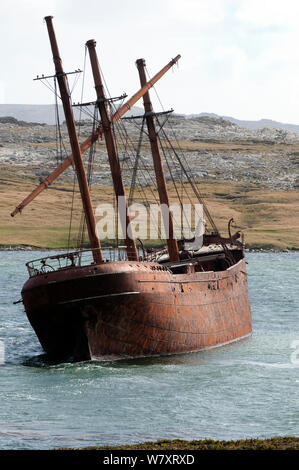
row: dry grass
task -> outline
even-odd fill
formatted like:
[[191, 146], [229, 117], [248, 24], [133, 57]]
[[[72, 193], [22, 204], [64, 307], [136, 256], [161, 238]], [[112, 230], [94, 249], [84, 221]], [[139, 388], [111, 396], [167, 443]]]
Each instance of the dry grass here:
[[[243, 230], [247, 246], [282, 249], [299, 249], [299, 191], [272, 191], [255, 185], [238, 182], [205, 179], [200, 182], [201, 192], [218, 227], [223, 235], [227, 235], [227, 222], [233, 216], [237, 228]], [[67, 243], [70, 214], [70, 210], [72, 203], [72, 186], [71, 181], [59, 179], [48, 189], [42, 193], [29, 205], [24, 209], [23, 213], [11, 218], [10, 213], [35, 187], [38, 183], [38, 179], [32, 176], [30, 169], [24, 170], [26, 174], [22, 177], [11, 167], [1, 167], [0, 168], [0, 245], [11, 246], [25, 244], [40, 247], [54, 248], [65, 247]], [[112, 187], [94, 186], [92, 192], [93, 202], [95, 206], [103, 201], [112, 202]], [[74, 198], [73, 235], [71, 245], [75, 243], [81, 215], [81, 202], [77, 191]], [[169, 194], [173, 202], [175, 194], [174, 188], [170, 187]]]
[[[179, 149], [184, 150], [193, 151], [208, 150], [228, 152], [242, 152], [259, 153], [272, 151], [286, 153], [294, 153], [298, 152], [298, 143], [288, 142], [278, 143], [263, 141], [241, 140], [235, 141], [207, 139], [200, 138], [191, 140], [182, 139], [177, 141]], [[173, 147], [177, 147], [175, 143]]]

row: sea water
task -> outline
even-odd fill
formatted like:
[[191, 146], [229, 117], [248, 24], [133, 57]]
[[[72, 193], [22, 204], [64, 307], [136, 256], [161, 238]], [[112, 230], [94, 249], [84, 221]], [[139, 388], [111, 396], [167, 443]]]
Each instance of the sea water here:
[[210, 438], [223, 440], [256, 437], [260, 438], [289, 435], [299, 436], [299, 253], [247, 253], [248, 280], [253, 322], [253, 333], [251, 337], [229, 345], [203, 352], [155, 358], [115, 362], [91, 362], [53, 364], [49, 363], [26, 317], [22, 303], [14, 304], [20, 297], [21, 288], [27, 277], [25, 262], [43, 256], [44, 253], [1, 251], [0, 259], [0, 449], [49, 449], [63, 447], [80, 447], [105, 444], [116, 445], [168, 438], [196, 439]]

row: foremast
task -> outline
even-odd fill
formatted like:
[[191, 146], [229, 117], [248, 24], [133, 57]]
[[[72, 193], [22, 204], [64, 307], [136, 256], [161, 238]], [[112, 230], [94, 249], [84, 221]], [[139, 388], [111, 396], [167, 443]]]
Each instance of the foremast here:
[[62, 102], [68, 131], [71, 148], [81, 196], [91, 248], [93, 249], [93, 257], [95, 262], [99, 263], [103, 261], [100, 242], [96, 233], [96, 224], [85, 169], [75, 124], [70, 100], [69, 91], [66, 74], [64, 72], [52, 21], [53, 16], [47, 16], [45, 19], [47, 26], [53, 57], [54, 64]]

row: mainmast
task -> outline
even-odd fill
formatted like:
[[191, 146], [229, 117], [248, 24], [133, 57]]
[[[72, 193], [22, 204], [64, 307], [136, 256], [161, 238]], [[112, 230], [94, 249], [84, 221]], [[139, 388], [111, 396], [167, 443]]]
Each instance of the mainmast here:
[[50, 42], [53, 55], [53, 60], [55, 65], [56, 75], [58, 83], [65, 116], [72, 152], [81, 195], [90, 243], [92, 249], [98, 249], [93, 251], [93, 255], [94, 261], [98, 263], [103, 261], [100, 243], [95, 230], [96, 226], [87, 179], [80, 146], [74, 120], [68, 87], [67, 78], [63, 70], [62, 64], [52, 22], [52, 16], [47, 16], [45, 19], [47, 25]]
[[109, 160], [115, 195], [118, 203], [120, 197], [123, 199], [123, 203], [120, 208], [118, 204], [118, 208], [122, 226], [123, 234], [125, 241], [128, 259], [137, 261], [139, 259], [135, 241], [128, 233], [128, 229], [130, 222], [130, 218], [128, 212], [128, 205], [123, 181], [121, 171], [113, 130], [113, 123], [108, 108], [108, 101], [105, 95], [102, 79], [99, 66], [95, 48], [96, 44], [95, 40], [89, 40], [86, 44], [88, 48], [97, 96], [97, 103], [101, 117], [101, 121]]
[[[157, 134], [153, 114], [153, 109], [148, 90], [143, 96], [145, 115], [153, 160], [160, 202], [161, 206], [165, 205], [169, 208], [169, 201], [166, 182]], [[167, 234], [167, 243], [170, 261], [179, 261], [179, 253], [177, 241], [175, 237], [174, 230], [172, 213], [168, 210], [167, 213], [162, 210], [162, 216], [166, 234]], [[145, 59], [138, 59], [136, 62], [139, 74], [141, 86], [142, 86], [146, 83], [145, 66]]]

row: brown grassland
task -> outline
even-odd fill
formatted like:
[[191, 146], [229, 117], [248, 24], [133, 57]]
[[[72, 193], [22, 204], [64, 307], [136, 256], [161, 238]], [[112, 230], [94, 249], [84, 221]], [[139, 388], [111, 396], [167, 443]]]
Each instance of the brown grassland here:
[[[299, 190], [284, 191], [280, 190], [271, 190], [251, 183], [209, 179], [205, 178], [199, 181], [201, 193], [221, 233], [226, 237], [228, 220], [233, 216], [235, 223], [235, 228], [244, 232], [247, 248], [282, 249], [299, 249]], [[39, 182], [32, 169], [27, 167], [23, 169], [23, 175], [12, 166], [0, 166], [0, 246], [11, 246], [26, 245], [45, 248], [63, 248], [67, 244], [71, 206], [73, 198], [72, 181], [62, 176], [25, 208], [23, 212], [12, 218], [9, 213], [36, 187]], [[112, 188], [107, 186], [92, 186], [92, 198], [95, 205], [104, 202], [112, 202]], [[81, 204], [77, 189], [74, 199], [74, 213], [72, 221], [72, 234], [71, 245], [75, 246], [81, 214]], [[169, 193], [171, 202], [175, 202], [175, 193], [174, 188], [170, 186]]]

